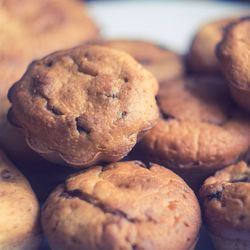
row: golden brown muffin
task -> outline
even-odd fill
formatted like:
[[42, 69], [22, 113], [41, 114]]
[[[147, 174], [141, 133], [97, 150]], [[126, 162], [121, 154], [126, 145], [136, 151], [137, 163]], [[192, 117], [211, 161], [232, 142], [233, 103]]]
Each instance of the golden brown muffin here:
[[156, 123], [158, 116], [158, 110], [155, 99], [158, 88], [157, 80], [130, 56], [124, 52], [109, 48], [98, 46], [82, 46], [76, 48], [55, 53], [31, 64], [22, 79], [13, 86], [9, 94], [12, 105], [10, 116], [13, 123], [22, 128], [28, 143], [34, 150], [50, 160], [78, 167], [82, 167], [93, 164], [99, 161], [116, 161], [124, 157], [132, 148], [141, 136]]
[[79, 1], [75, 0], [21, 0], [0, 0], [0, 4], [3, 9], [7, 10], [12, 17], [20, 22], [27, 29], [34, 40], [33, 47], [35, 50], [33, 56], [38, 57], [43, 56], [54, 51], [68, 48], [79, 44], [87, 40], [95, 39], [98, 35], [98, 31], [96, 26], [88, 15], [85, 5]]
[[160, 109], [162, 113], [162, 118], [155, 127], [146, 134], [139, 146], [142, 153], [143, 157], [147, 157], [150, 161], [158, 162], [169, 167], [175, 172], [179, 174], [195, 189], [199, 188], [203, 179], [217, 170], [226, 166], [240, 159], [246, 159], [250, 144], [250, 117], [243, 112], [237, 109], [232, 105], [227, 88], [227, 84], [220, 77], [189, 77], [166, 83], [159, 94], [158, 101]]
[[7, 159], [0, 149], [0, 249], [5, 250], [34, 250], [38, 249], [41, 239], [41, 234], [39, 218], [39, 205], [35, 196], [29, 184], [22, 175]]
[[229, 80], [230, 84], [229, 84], [232, 96], [239, 105], [249, 111], [250, 111], [250, 47], [250, 16], [248, 17], [242, 18], [233, 23], [227, 30], [222, 42], [218, 46], [217, 53], [224, 75]]
[[214, 176], [207, 179], [200, 190], [200, 194], [203, 204], [205, 223], [217, 250], [246, 250], [250, 249], [250, 169], [245, 162], [241, 162], [217, 172]]
[[197, 73], [220, 73], [220, 69], [218, 61], [215, 54], [215, 50], [216, 46], [222, 39], [225, 29], [230, 23], [236, 19], [236, 17], [231, 17], [223, 19], [217, 20], [202, 25], [195, 35], [193, 39], [189, 50], [188, 59], [188, 65], [191, 71]]
[[153, 43], [145, 41], [135, 40], [109, 40], [103, 41], [98, 43], [100, 44], [124, 51], [130, 54], [156, 77], [159, 83], [163, 81], [173, 80], [182, 76], [185, 74], [185, 67], [184, 62], [182, 56], [171, 50]]
[[171, 250], [178, 250], [193, 249], [197, 240], [201, 222], [199, 205], [193, 192], [182, 179], [169, 170], [153, 163], [148, 167], [137, 161], [110, 164], [105, 167], [97, 166], [69, 178], [64, 185], [60, 185], [50, 196], [42, 212], [42, 222], [45, 234], [52, 248], [63, 250], [106, 250], [121, 249], [125, 250], [136, 249], [153, 250], [151, 249], [164, 250], [171, 246]]

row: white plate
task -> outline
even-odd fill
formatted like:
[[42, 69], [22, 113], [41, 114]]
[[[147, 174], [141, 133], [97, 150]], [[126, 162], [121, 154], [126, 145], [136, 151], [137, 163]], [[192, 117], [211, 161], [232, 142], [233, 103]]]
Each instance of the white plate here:
[[[201, 23], [208, 21], [215, 18], [221, 18], [242, 10], [246, 11], [250, 6], [249, 4], [235, 4], [231, 3], [208, 1], [152, 1], [133, 1], [95, 1], [88, 4], [92, 16], [96, 21], [101, 29], [102, 34], [108, 38], [133, 38], [150, 40], [172, 48], [183, 53], [187, 50], [193, 35]], [[195, 250], [212, 250], [213, 248], [209, 239], [205, 232], [204, 228], [202, 228], [199, 241]], [[46, 242], [41, 250], [48, 250]], [[170, 248], [165, 250], [172, 250]]]

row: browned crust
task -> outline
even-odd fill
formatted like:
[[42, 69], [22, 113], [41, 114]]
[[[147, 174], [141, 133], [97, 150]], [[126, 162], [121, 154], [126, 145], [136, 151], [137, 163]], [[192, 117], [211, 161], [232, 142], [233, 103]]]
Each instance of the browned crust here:
[[248, 115], [236, 109], [232, 104], [228, 95], [226, 83], [219, 78], [209, 77], [202, 77], [198, 78], [192, 77], [177, 80], [166, 84], [159, 94], [158, 99], [159, 106], [162, 113], [162, 118], [155, 127], [146, 134], [140, 145], [141, 151], [147, 152], [145, 155], [152, 160], [156, 160], [162, 164], [165, 160], [167, 166], [169, 162], [173, 169], [190, 172], [195, 171], [210, 173], [229, 164], [233, 163], [241, 158], [247, 159], [250, 142], [250, 135], [249, 131], [250, 125], [250, 120]]
[[[194, 194], [179, 177], [169, 170], [154, 164], [148, 167], [137, 161], [129, 162], [114, 163], [105, 167], [97, 166], [69, 178], [63, 186], [59, 186], [51, 195], [45, 205], [42, 218], [44, 230], [52, 247], [63, 249], [131, 249], [155, 249], [162, 250], [171, 244], [171, 249], [190, 249], [197, 240], [200, 224], [200, 215], [199, 206]], [[62, 220], [66, 222], [62, 224]]]

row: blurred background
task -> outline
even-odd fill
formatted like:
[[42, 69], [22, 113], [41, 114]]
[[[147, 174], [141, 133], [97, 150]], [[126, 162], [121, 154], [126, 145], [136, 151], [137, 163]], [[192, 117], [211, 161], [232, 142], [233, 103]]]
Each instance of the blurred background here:
[[103, 35], [109, 38], [134, 38], [145, 39], [169, 46], [174, 49], [182, 53], [186, 52], [193, 36], [201, 24], [209, 22], [214, 19], [220, 19], [238, 13], [244, 12], [249, 13], [250, 5], [250, 1], [224, 1], [206, 0], [202, 1], [178, 0], [139, 0], [135, 1], [127, 0], [121, 0], [105, 1], [102, 0], [98, 1], [89, 1], [88, 4], [91, 15], [97, 22]]

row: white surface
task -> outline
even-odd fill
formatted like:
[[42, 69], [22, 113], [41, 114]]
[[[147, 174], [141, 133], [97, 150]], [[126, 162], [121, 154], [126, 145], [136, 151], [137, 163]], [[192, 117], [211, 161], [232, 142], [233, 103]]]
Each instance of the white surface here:
[[98, 24], [104, 36], [110, 38], [138, 38], [150, 40], [166, 45], [181, 52], [185, 52], [189, 45], [192, 36], [200, 24], [209, 20], [224, 17], [242, 10], [250, 10], [250, 4], [242, 4], [221, 2], [209, 1], [155, 1], [105, 1], [91, 2], [89, 5], [91, 14]]

